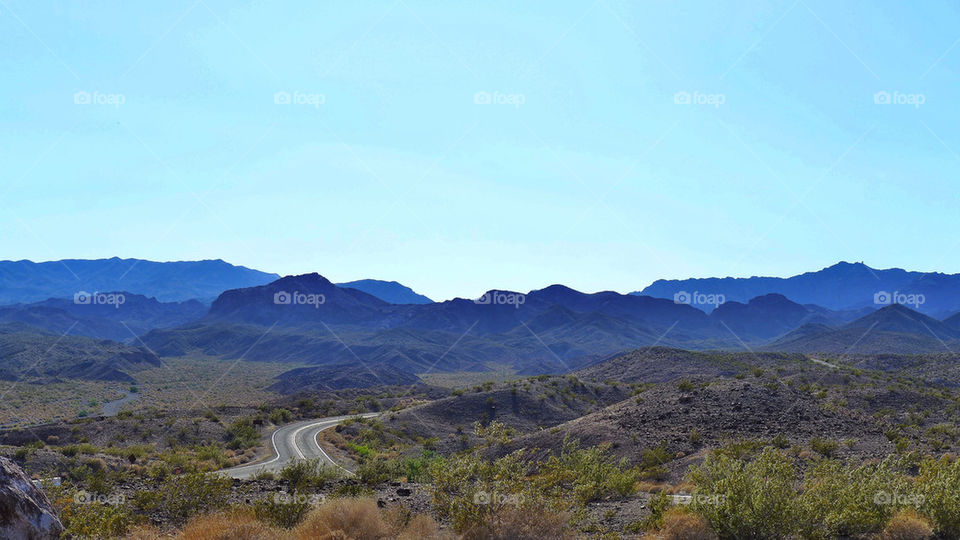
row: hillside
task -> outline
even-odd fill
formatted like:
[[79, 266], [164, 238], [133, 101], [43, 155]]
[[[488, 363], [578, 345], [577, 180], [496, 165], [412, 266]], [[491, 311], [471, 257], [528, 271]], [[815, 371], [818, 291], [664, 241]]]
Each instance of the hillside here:
[[45, 383], [68, 379], [133, 382], [132, 374], [139, 370], [162, 365], [158, 357], [145, 348], [128, 346], [105, 340], [97, 340], [81, 337], [60, 336], [20, 324], [7, 324], [0, 327], [0, 380], [36, 383]]
[[838, 328], [819, 325], [806, 325], [786, 334], [764, 347], [770, 350], [802, 352], [816, 352], [838, 354], [911, 354], [935, 352], [949, 352], [957, 345], [958, 333], [946, 324], [899, 305], [891, 305]]
[[678, 481], [689, 464], [701, 460], [704, 448], [716, 448], [735, 440], [769, 440], [780, 435], [788, 446], [794, 444], [804, 446], [816, 437], [834, 440], [857, 440], [849, 452], [864, 457], [879, 457], [893, 451], [893, 445], [883, 436], [883, 427], [867, 414], [856, 410], [827, 408], [814, 396], [783, 384], [750, 378], [743, 380], [695, 380], [689, 389], [673, 384], [662, 384], [643, 392], [635, 399], [628, 399], [604, 409], [562, 424], [553, 429], [536, 432], [517, 438], [497, 449], [497, 454], [502, 455], [520, 448], [535, 448], [557, 451], [568, 436], [589, 447], [608, 443], [613, 454], [639, 464], [647, 451], [662, 447], [671, 460], [666, 463], [671, 480]]
[[162, 302], [173, 302], [197, 299], [208, 302], [227, 289], [255, 286], [273, 281], [280, 276], [226, 263], [221, 260], [159, 262], [136, 259], [122, 259], [116, 257], [108, 259], [68, 259], [38, 263], [27, 260], [13, 261], [0, 261], [0, 304], [30, 303], [55, 298], [72, 298], [79, 292], [125, 291], [155, 298]]

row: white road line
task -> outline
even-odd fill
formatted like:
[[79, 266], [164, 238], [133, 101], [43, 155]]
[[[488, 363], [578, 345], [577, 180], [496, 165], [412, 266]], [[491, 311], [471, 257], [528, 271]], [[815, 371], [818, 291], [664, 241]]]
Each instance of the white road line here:
[[[381, 413], [367, 413], [360, 415], [352, 415], [326, 418], [310, 422], [297, 428], [290, 433], [284, 436], [286, 443], [292, 446], [292, 451], [288, 461], [292, 462], [297, 461], [297, 455], [301, 461], [307, 459], [303, 450], [298, 443], [297, 438], [303, 431], [320, 427], [315, 433], [311, 433], [311, 439], [320, 455], [333, 465], [349, 475], [354, 474], [333, 460], [320, 445], [318, 439], [320, 432], [335, 426], [351, 418], [371, 418], [379, 415]], [[260, 471], [265, 470], [266, 466], [278, 461], [282, 457], [280, 447], [277, 443], [277, 436], [293, 426], [285, 426], [275, 430], [270, 437], [274, 456], [267, 461], [243, 465], [219, 471], [226, 474], [235, 473], [242, 473], [246, 471]]]

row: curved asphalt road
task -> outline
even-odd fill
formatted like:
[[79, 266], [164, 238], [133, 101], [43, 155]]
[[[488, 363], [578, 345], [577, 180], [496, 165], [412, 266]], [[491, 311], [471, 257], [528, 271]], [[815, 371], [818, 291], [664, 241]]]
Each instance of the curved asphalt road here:
[[[222, 474], [238, 479], [248, 479], [263, 471], [278, 472], [290, 463], [297, 461], [318, 458], [327, 463], [342, 470], [348, 474], [353, 474], [333, 461], [319, 445], [317, 441], [317, 437], [321, 431], [333, 427], [347, 419], [356, 417], [359, 415], [352, 415], [302, 421], [283, 426], [274, 431], [271, 437], [271, 445], [273, 449], [273, 457], [267, 460], [218, 471]], [[368, 413], [359, 416], [367, 418], [376, 416], [380, 413]]]

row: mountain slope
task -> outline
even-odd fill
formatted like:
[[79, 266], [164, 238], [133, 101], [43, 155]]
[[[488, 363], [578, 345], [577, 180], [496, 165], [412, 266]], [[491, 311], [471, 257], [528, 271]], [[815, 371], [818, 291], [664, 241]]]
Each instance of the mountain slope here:
[[376, 297], [385, 302], [392, 304], [429, 304], [433, 302], [430, 298], [419, 294], [407, 287], [395, 281], [386, 281], [370, 279], [364, 279], [343, 283], [338, 283], [337, 287], [356, 289]]
[[57, 335], [16, 323], [8, 325], [0, 325], [0, 380], [45, 383], [71, 378], [111, 381], [135, 382], [131, 374], [141, 369], [161, 366], [160, 360], [146, 348], [132, 347], [109, 341]]
[[947, 352], [956, 349], [959, 333], [943, 323], [900, 305], [891, 305], [838, 328], [832, 328], [821, 325], [808, 324], [788, 333], [764, 348], [771, 350], [801, 352], [816, 352], [836, 354], [878, 354], [882, 353], [911, 354], [931, 352]]
[[181, 301], [190, 299], [211, 300], [227, 289], [260, 285], [277, 279], [277, 275], [232, 265], [221, 260], [158, 262], [136, 259], [114, 258], [93, 260], [71, 259], [38, 263], [26, 260], [16, 261], [0, 261], [0, 304], [29, 303], [54, 298], [71, 298], [81, 290], [89, 293], [121, 290], [156, 298], [162, 302]]
[[759, 339], [768, 339], [780, 335], [798, 327], [807, 319], [814, 316], [814, 312], [802, 305], [792, 302], [782, 295], [776, 294], [769, 294], [751, 299], [747, 304], [734, 301], [723, 303], [710, 313], [710, 320], [721, 325], [744, 340]]

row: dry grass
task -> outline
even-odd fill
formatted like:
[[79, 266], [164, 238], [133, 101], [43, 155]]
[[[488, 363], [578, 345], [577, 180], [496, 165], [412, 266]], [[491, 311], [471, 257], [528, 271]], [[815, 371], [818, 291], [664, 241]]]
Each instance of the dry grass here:
[[891, 518], [883, 532], [879, 537], [882, 540], [924, 540], [933, 536], [933, 530], [929, 522], [923, 517], [911, 510], [901, 510]]
[[190, 521], [176, 538], [180, 540], [279, 540], [286, 537], [280, 531], [263, 523], [258, 521], [250, 513], [222, 513], [197, 517]]
[[[408, 512], [400, 510], [381, 510], [373, 499], [334, 499], [319, 506], [310, 512], [300, 524], [289, 530], [273, 527], [257, 520], [251, 512], [228, 512], [199, 516], [189, 521], [182, 531], [172, 537], [178, 540], [404, 540], [452, 540], [455, 536], [440, 530], [439, 526], [431, 517], [424, 515], [411, 516]], [[151, 528], [141, 528], [127, 536], [127, 540], [158, 540], [162, 538], [170, 538]]]
[[673, 507], [665, 512], [663, 519], [663, 525], [660, 530], [658, 537], [664, 540], [716, 540], [717, 537], [704, 518], [691, 512], [687, 509], [682, 507]]
[[465, 540], [523, 540], [556, 539], [572, 539], [576, 537], [569, 527], [569, 516], [545, 510], [532, 511], [528, 509], [510, 508], [504, 508], [491, 516], [483, 525], [466, 531], [461, 538]]
[[323, 540], [331, 540], [345, 537], [360, 540], [386, 538], [393, 532], [377, 506], [376, 502], [371, 499], [336, 499], [325, 503], [309, 513], [302, 523], [293, 529], [293, 537], [304, 540], [312, 539]]

